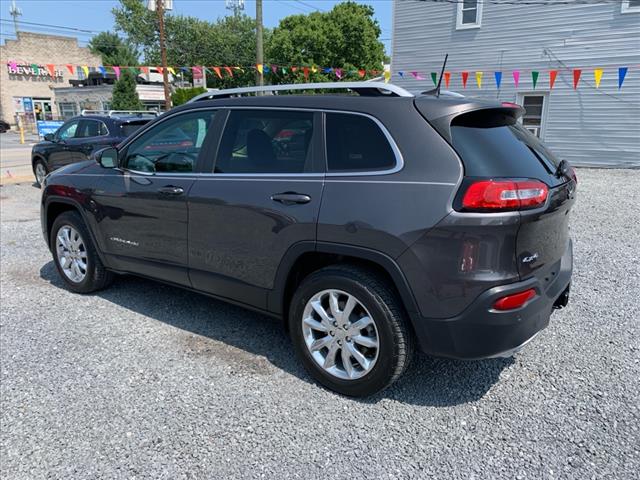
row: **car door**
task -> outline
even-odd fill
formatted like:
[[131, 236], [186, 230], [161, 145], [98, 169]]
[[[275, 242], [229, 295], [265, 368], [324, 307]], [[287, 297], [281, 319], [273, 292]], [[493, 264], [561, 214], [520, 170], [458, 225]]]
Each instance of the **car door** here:
[[298, 242], [315, 240], [317, 219], [322, 195], [324, 175], [322, 151], [321, 114], [310, 111], [272, 109], [230, 109], [210, 173], [198, 177], [189, 195], [189, 272], [192, 284], [195, 288], [223, 297], [264, 309], [267, 305], [267, 292], [273, 288], [277, 270], [286, 251]]
[[183, 285], [190, 285], [187, 272], [188, 256], [188, 217], [187, 196], [196, 178], [204, 151], [203, 146], [215, 117], [215, 111], [211, 109], [198, 109], [169, 115], [132, 139], [119, 150], [119, 165], [116, 174], [105, 176], [99, 190], [95, 190], [94, 199], [97, 205], [101, 246], [114, 269], [141, 274]]
[[78, 130], [80, 119], [73, 119], [62, 125], [55, 133], [53, 142], [49, 149], [48, 159], [49, 169], [54, 170], [74, 162], [72, 154], [69, 148], [69, 144], [74, 138]]
[[109, 145], [108, 138], [108, 131], [106, 126], [102, 121], [93, 119], [81, 119], [78, 128], [74, 137], [68, 140], [67, 145], [71, 157], [73, 162], [87, 160], [93, 151], [102, 146]]

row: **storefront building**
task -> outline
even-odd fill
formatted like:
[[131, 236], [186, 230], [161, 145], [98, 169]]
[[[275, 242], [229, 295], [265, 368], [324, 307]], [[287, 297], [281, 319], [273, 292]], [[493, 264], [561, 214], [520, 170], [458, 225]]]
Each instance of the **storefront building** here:
[[[48, 120], [60, 118], [62, 115], [56, 103], [54, 88], [69, 85], [69, 80], [83, 78], [84, 74], [78, 65], [101, 65], [101, 58], [91, 53], [88, 48], [78, 46], [76, 38], [27, 32], [18, 32], [16, 40], [7, 40], [0, 47], [0, 57], [2, 64], [0, 71], [0, 119], [15, 125], [20, 118], [25, 125], [32, 125], [37, 120]], [[64, 65], [72, 65], [73, 74]]]

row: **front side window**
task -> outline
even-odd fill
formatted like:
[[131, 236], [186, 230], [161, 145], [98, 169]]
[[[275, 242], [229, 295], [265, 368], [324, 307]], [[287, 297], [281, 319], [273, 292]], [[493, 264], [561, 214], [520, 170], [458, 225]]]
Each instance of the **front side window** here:
[[215, 166], [215, 173], [251, 174], [272, 173], [299, 173], [312, 172], [313, 152], [312, 144], [313, 130], [313, 112], [270, 110], [234, 110], [230, 112], [220, 146]]
[[385, 170], [393, 168], [396, 164], [396, 157], [386, 137], [375, 121], [362, 115], [335, 113], [326, 113], [326, 147], [328, 168], [328, 172], [348, 172]]
[[143, 134], [128, 146], [122, 167], [131, 170], [143, 172], [174, 173], [186, 173], [193, 172], [202, 146], [215, 115], [215, 111], [209, 110], [203, 110], [181, 114], [160, 123]]
[[56, 134], [57, 138], [60, 140], [66, 140], [75, 137], [79, 122], [78, 120], [74, 120], [60, 127]]
[[460, 0], [457, 4], [457, 11], [456, 28], [458, 29], [477, 28], [481, 27], [481, 23], [483, 0]]

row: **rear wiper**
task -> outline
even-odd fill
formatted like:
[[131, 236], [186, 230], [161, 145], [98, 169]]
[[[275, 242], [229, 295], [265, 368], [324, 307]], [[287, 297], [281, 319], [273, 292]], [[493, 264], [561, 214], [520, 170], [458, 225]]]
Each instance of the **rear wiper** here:
[[566, 160], [561, 160], [557, 167], [555, 172], [555, 176], [559, 178], [563, 177], [563, 176], [567, 178], [571, 178], [571, 168], [569, 162]]

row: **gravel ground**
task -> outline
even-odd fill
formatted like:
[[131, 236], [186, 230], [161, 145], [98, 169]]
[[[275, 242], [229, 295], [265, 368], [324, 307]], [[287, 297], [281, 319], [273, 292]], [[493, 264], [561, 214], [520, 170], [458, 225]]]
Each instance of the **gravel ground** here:
[[580, 169], [579, 199], [572, 219], [576, 266], [570, 306], [554, 314], [550, 326], [514, 359], [464, 362], [419, 357], [405, 377], [382, 395], [362, 401], [340, 397], [315, 385], [295, 361], [289, 341], [276, 321], [205, 297], [132, 277], [122, 277], [108, 290], [92, 296], [73, 295], [63, 288], [41, 236], [37, 210], [39, 191], [28, 184], [1, 187], [1, 413], [0, 474], [5, 479], [69, 478], [442, 478], [450, 479], [577, 478], [637, 478], [640, 467], [640, 340], [640, 245], [640, 171]]

